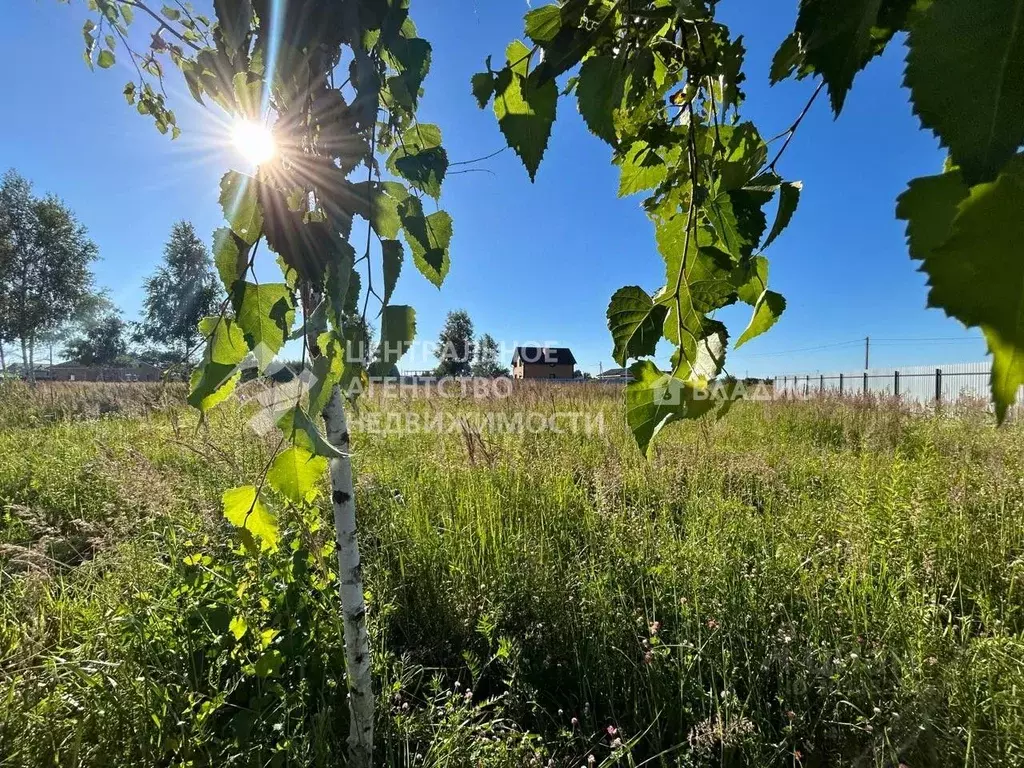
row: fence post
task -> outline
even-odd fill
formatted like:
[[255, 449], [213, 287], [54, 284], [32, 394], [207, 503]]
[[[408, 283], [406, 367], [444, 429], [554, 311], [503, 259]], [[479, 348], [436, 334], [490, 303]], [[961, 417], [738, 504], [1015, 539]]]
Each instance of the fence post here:
[[844, 389], [844, 376], [841, 372], [839, 375], [839, 392], [840, 396], [843, 395]]
[[863, 385], [862, 392], [865, 396], [868, 392], [868, 374], [866, 369], [863, 374]]
[[942, 372], [940, 368], [936, 368], [935, 373], [935, 399], [936, 403], [941, 402], [942, 380]]
[[820, 378], [819, 393], [822, 394], [824, 393], [824, 375], [822, 374], [821, 373]]
[[809, 394], [809, 376], [808, 374], [805, 378], [805, 388], [804, 395], [806, 398]]
[[895, 369], [894, 374], [894, 396], [899, 399], [900, 393], [900, 382], [899, 371]]

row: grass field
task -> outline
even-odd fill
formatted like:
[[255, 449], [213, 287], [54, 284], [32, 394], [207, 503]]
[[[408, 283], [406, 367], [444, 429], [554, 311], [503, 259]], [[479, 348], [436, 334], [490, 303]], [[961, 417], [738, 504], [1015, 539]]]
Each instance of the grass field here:
[[[724, 419], [671, 426], [649, 462], [639, 456], [622, 421], [617, 391], [585, 386], [519, 390], [509, 399], [370, 399], [365, 411], [465, 415], [475, 411], [603, 414], [604, 432], [477, 433], [469, 426], [435, 434], [353, 433], [377, 692], [379, 761], [395, 766], [897, 766], [1024, 766], [1024, 426], [997, 428], [981, 409], [912, 414], [886, 402], [739, 403]], [[0, 766], [337, 765], [347, 730], [343, 663], [326, 500], [318, 513], [284, 517], [280, 551], [249, 556], [219, 512], [220, 492], [259, 475], [277, 439], [252, 436], [246, 427], [255, 405], [226, 404], [201, 428], [174, 388], [106, 385], [26, 388], [8, 383], [0, 400]]]

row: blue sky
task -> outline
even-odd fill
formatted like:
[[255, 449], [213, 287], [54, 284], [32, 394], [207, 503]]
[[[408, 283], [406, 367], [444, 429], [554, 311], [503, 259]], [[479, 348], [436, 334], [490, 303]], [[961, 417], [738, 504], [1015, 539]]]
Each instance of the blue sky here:
[[[873, 336], [871, 366], [982, 360], [986, 350], [979, 334], [926, 307], [925, 279], [906, 255], [902, 224], [894, 218], [894, 201], [911, 177], [937, 172], [944, 159], [933, 136], [920, 130], [901, 83], [904, 49], [896, 44], [858, 76], [841, 118], [834, 122], [825, 98], [820, 98], [788, 150], [779, 171], [805, 185], [795, 222], [769, 251], [772, 287], [785, 295], [789, 306], [776, 328], [728, 357], [728, 369], [739, 376], [862, 367], [864, 342], [842, 344]], [[179, 88], [171, 93], [183, 136], [173, 143], [125, 103], [120, 91], [131, 75], [126, 57], [110, 70], [90, 72], [82, 60], [83, 0], [16, 0], [0, 30], [6, 112], [0, 124], [0, 170], [13, 166], [35, 183], [37, 192], [55, 192], [74, 209], [99, 247], [98, 284], [108, 287], [129, 320], [137, 317], [143, 278], [154, 270], [173, 222], [186, 217], [206, 239], [221, 222], [216, 186], [225, 169], [244, 165], [230, 147], [218, 143], [216, 123]], [[617, 171], [610, 163], [610, 148], [587, 131], [571, 99], [562, 99], [547, 154], [533, 185], [511, 150], [475, 167], [491, 170], [448, 177], [441, 203], [455, 218], [451, 273], [439, 292], [407, 265], [393, 300], [417, 307], [419, 339], [435, 338], [448, 309], [466, 308], [479, 331], [505, 342], [543, 340], [570, 346], [584, 371], [613, 366], [604, 314], [610, 294], [623, 285], [638, 284], [654, 292], [664, 271], [638, 198], [616, 199]], [[488, 155], [504, 145], [492, 112], [476, 108], [468, 78], [521, 31], [522, 0], [418, 0], [411, 5], [421, 34], [435, 46], [420, 119], [439, 124], [452, 162]], [[754, 120], [766, 137], [788, 128], [814, 88], [810, 82], [767, 85], [770, 56], [794, 24], [797, 1], [731, 0], [720, 5], [722, 17], [748, 45], [745, 118]], [[736, 339], [747, 322], [749, 309], [743, 305], [720, 313]]]

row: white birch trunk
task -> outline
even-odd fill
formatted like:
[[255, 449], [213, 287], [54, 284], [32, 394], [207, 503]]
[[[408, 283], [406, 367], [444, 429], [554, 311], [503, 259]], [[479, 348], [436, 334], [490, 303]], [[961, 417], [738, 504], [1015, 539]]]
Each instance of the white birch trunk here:
[[340, 389], [336, 385], [323, 413], [328, 441], [344, 455], [330, 460], [330, 469], [339, 576], [339, 590], [342, 607], [350, 720], [350, 729], [348, 738], [349, 764], [352, 768], [370, 768], [372, 761], [374, 717], [374, 701], [371, 677], [371, 659], [365, 614], [366, 610], [356, 521], [355, 498], [347, 421]]

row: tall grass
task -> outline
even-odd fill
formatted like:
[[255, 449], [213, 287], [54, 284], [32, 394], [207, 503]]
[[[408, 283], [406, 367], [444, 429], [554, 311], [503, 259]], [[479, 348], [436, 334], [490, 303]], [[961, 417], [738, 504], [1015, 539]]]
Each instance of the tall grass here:
[[[1024, 765], [1024, 434], [1019, 424], [999, 429], [977, 408], [914, 414], [889, 401], [740, 402], [723, 420], [672, 425], [649, 461], [639, 456], [622, 422], [617, 390], [593, 386], [519, 388], [510, 398], [379, 396], [363, 403], [365, 424], [377, 413], [414, 412], [422, 424], [450, 416], [445, 432], [355, 433], [362, 540], [380, 706], [378, 755], [394, 765], [640, 764], [697, 766]], [[340, 756], [345, 729], [344, 682], [330, 562], [314, 557], [327, 533], [289, 520], [291, 546], [276, 555], [247, 556], [218, 514], [219, 491], [258, 473], [271, 443], [240, 438], [253, 406], [227, 406], [201, 428], [185, 409], [163, 407], [112, 420], [12, 418], [0, 434], [0, 765], [329, 764]], [[482, 412], [603, 414], [603, 432], [478, 432], [473, 416]], [[270, 676], [254, 672], [256, 623], [273, 628], [285, 663]], [[237, 642], [227, 624], [234, 612], [246, 615], [253, 630]]]

